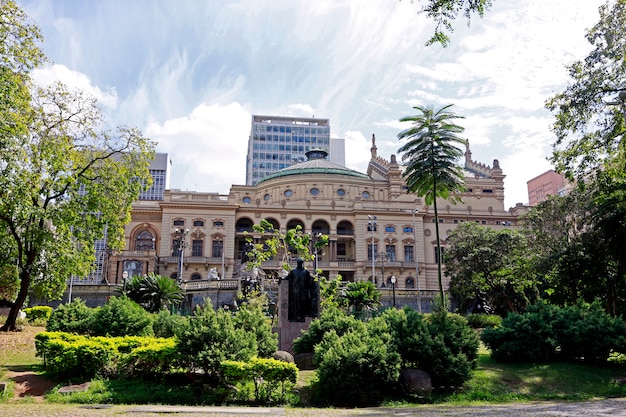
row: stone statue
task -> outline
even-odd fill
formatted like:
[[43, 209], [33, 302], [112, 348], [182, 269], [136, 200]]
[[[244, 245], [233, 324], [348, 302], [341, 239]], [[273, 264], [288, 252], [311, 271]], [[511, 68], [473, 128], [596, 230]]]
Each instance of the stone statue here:
[[304, 260], [299, 258], [295, 269], [291, 270], [285, 279], [289, 281], [288, 316], [288, 321], [304, 322], [306, 317], [317, 317], [318, 307], [318, 289], [317, 284], [312, 276], [307, 269], [303, 266]]

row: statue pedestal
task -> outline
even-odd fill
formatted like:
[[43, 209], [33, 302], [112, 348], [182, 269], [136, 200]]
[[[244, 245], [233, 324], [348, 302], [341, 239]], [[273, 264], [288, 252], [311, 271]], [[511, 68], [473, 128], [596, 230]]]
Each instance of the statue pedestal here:
[[308, 329], [311, 322], [314, 318], [310, 317], [306, 317], [304, 322], [288, 321], [289, 289], [289, 281], [282, 281], [279, 286], [278, 297], [278, 327], [275, 329], [278, 334], [278, 345], [279, 350], [289, 351], [294, 356], [293, 345], [294, 339], [300, 336], [302, 331]]

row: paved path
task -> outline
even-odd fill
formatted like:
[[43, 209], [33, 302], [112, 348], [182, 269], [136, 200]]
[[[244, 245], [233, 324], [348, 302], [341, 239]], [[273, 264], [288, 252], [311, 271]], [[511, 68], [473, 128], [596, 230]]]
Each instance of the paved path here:
[[626, 398], [581, 402], [540, 402], [499, 405], [475, 406], [424, 405], [408, 408], [371, 408], [342, 410], [344, 409], [321, 409], [230, 407], [132, 406], [87, 406], [56, 404], [0, 404], [0, 416], [7, 417], [109, 417], [116, 416], [139, 417], [157, 417], [167, 415], [178, 417], [238, 417], [242, 416], [251, 417], [281, 416], [288, 417], [341, 417], [345, 416], [376, 417], [390, 416], [401, 417], [415, 416], [424, 417], [498, 417], [502, 416], [513, 417], [593, 417], [626, 416]]

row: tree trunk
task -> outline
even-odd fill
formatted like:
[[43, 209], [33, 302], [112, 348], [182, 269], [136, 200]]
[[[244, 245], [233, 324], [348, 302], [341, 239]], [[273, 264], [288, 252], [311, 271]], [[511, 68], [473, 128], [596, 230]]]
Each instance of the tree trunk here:
[[30, 283], [30, 274], [22, 270], [21, 274], [20, 285], [20, 290], [16, 299], [13, 305], [10, 310], [9, 314], [5, 323], [1, 328], [0, 326], [0, 331], [8, 332], [9, 331], [16, 331], [16, 323], [18, 315], [27, 297]]
[[436, 233], [437, 251], [437, 255], [438, 259], [436, 259], [437, 264], [438, 268], [438, 281], [440, 293], [441, 301], [441, 307], [445, 309], [445, 295], [443, 287], [442, 278], [442, 270], [441, 266], [442, 260], [442, 254], [441, 250], [439, 228], [438, 215], [436, 195], [434, 201], [435, 225]]

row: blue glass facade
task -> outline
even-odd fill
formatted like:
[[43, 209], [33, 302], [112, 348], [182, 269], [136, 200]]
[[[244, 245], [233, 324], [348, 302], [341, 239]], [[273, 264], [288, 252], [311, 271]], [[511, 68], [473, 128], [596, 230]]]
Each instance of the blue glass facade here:
[[295, 164], [306, 160], [305, 152], [317, 148], [330, 152], [330, 127], [328, 119], [303, 118], [253, 115], [252, 120], [251, 133], [249, 137], [246, 176], [246, 185], [253, 185], [266, 176]]

